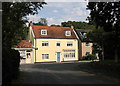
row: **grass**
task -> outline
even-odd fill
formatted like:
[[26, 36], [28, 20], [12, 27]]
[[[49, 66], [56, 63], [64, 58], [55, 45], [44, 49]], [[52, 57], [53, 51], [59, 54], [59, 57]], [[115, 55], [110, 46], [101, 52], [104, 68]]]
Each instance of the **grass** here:
[[119, 75], [120, 73], [120, 63], [115, 63], [114, 60], [105, 60], [103, 61], [91, 62], [87, 65], [90, 67], [95, 71], [93, 72], [96, 72], [104, 74], [115, 78], [120, 79]]

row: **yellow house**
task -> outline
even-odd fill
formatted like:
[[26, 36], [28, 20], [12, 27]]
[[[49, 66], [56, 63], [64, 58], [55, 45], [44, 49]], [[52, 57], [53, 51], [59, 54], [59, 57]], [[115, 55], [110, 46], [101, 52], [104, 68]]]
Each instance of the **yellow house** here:
[[78, 38], [72, 26], [70, 27], [61, 27], [45, 26], [33, 25], [31, 21], [30, 23], [29, 32], [29, 36], [30, 36], [29, 38], [31, 42], [33, 47], [34, 47], [33, 53], [34, 63], [37, 62], [55, 62], [70, 61], [74, 61], [78, 60]]

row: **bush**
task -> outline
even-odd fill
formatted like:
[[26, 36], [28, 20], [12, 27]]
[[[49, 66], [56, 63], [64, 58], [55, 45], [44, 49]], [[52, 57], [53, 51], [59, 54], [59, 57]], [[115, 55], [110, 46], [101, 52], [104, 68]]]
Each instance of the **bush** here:
[[15, 50], [11, 49], [10, 49], [3, 47], [2, 54], [2, 85], [6, 85], [4, 86], [9, 85], [10, 85], [12, 80], [17, 78], [18, 74], [19, 74], [19, 70], [20, 56], [19, 52]]
[[82, 60], [94, 60], [98, 58], [93, 54], [88, 54], [90, 55], [84, 56], [83, 55]]

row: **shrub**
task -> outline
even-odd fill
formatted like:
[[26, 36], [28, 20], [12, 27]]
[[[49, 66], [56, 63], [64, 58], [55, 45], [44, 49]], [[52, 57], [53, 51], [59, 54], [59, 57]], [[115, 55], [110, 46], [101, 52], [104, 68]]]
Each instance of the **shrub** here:
[[20, 56], [18, 51], [11, 49], [3, 47], [2, 54], [2, 85], [10, 85], [12, 80], [17, 78], [18, 74], [19, 74], [19, 70]]
[[94, 60], [98, 58], [93, 54], [88, 54], [90, 55], [84, 56], [83, 55], [82, 60]]

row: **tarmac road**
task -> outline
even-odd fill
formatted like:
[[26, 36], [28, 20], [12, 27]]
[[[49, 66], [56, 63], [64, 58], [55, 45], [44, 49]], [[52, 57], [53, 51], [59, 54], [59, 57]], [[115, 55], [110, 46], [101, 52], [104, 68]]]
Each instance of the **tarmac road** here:
[[113, 81], [108, 79], [101, 76], [100, 76], [86, 72], [85, 72], [81, 70], [77, 70], [78, 65], [83, 65], [87, 63], [88, 62], [77, 62], [75, 63], [44, 63], [28, 64], [21, 64], [20, 69], [20, 71], [22, 75], [22, 79], [21, 83], [22, 85], [27, 84], [115, 84], [117, 83]]

